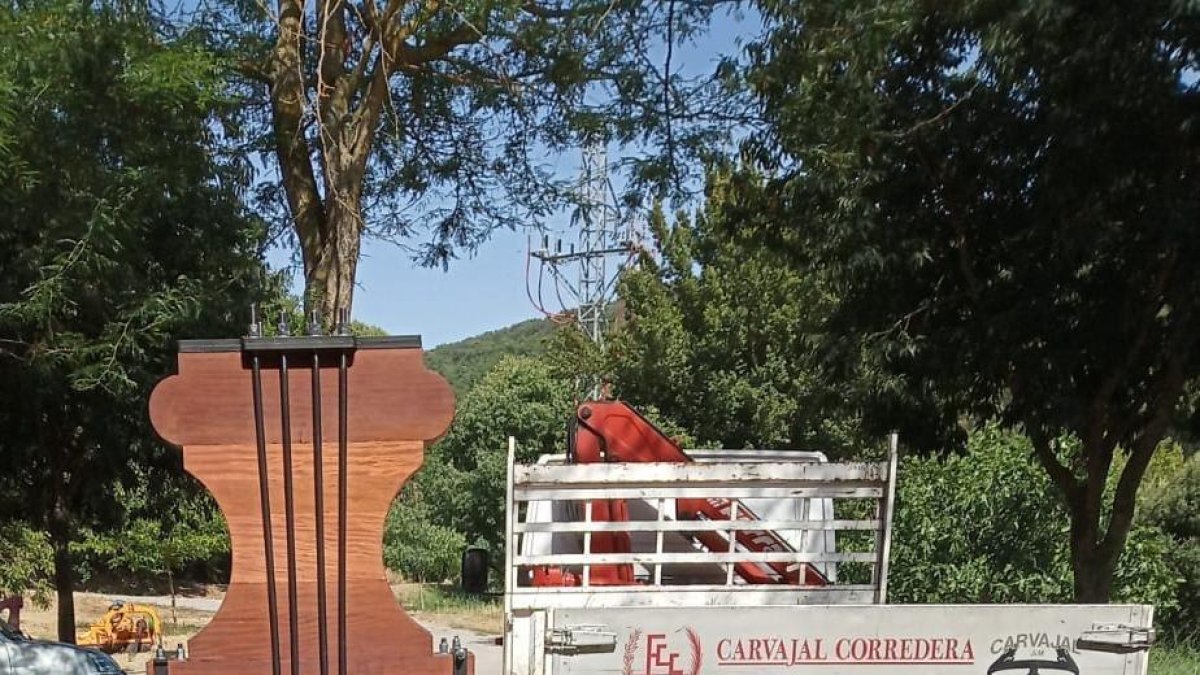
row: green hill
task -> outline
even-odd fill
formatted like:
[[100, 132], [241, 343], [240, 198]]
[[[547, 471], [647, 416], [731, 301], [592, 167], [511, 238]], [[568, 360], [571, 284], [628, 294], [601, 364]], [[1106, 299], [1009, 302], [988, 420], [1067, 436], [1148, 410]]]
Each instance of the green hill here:
[[444, 376], [449, 382], [458, 396], [462, 396], [470, 387], [487, 373], [505, 356], [535, 356], [544, 353], [546, 339], [553, 333], [554, 327], [550, 321], [543, 319], [531, 319], [510, 326], [452, 343], [441, 345], [426, 352], [426, 362], [429, 368]]

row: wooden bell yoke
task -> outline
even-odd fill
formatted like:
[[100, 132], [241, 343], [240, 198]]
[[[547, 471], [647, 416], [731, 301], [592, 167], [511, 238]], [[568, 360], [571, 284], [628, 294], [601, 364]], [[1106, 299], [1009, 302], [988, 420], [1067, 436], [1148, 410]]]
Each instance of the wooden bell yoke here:
[[347, 335], [180, 341], [177, 374], [160, 381], [150, 398], [150, 416], [157, 433], [182, 450], [185, 469], [210, 489], [227, 519], [232, 545], [231, 579], [226, 598], [212, 622], [190, 641], [188, 660], [169, 662], [170, 675], [246, 674], [409, 675], [472, 673], [471, 655], [434, 654], [431, 635], [400, 609], [387, 583], [382, 558], [383, 528], [390, 504], [408, 478], [421, 466], [426, 446], [445, 432], [454, 413], [454, 397], [445, 379], [425, 368], [419, 337], [358, 338]]

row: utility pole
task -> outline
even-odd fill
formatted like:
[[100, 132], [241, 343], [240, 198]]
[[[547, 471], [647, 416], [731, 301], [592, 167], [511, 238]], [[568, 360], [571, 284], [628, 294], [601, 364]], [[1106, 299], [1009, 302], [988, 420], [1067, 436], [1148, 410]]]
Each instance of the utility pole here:
[[[542, 248], [531, 253], [553, 276], [557, 289], [564, 288], [577, 309], [577, 319], [581, 329], [595, 345], [603, 346], [608, 324], [607, 308], [615, 298], [616, 282], [622, 270], [640, 246], [634, 227], [621, 214], [616, 206], [609, 177], [606, 148], [602, 142], [593, 142], [584, 147], [579, 192], [581, 204], [576, 221], [579, 227], [578, 241], [563, 252], [562, 241], [556, 241], [552, 252], [549, 236], [543, 238]], [[599, 383], [592, 385], [593, 396], [599, 396]], [[567, 270], [573, 265], [576, 269], [574, 282]]]

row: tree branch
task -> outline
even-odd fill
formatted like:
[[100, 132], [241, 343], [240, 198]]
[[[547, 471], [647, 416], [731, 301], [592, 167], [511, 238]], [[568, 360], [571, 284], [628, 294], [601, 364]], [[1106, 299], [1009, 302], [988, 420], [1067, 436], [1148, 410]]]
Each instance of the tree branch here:
[[[1150, 335], [1157, 322], [1155, 318], [1161, 306], [1159, 301], [1164, 295], [1178, 260], [1178, 251], [1171, 251], [1155, 278], [1149, 296], [1144, 298], [1130, 298], [1130, 305], [1142, 307], [1140, 326], [1123, 360], [1115, 366], [1099, 387], [1092, 403], [1092, 416], [1108, 413], [1112, 398], [1120, 384], [1125, 381], [1148, 345]], [[1127, 416], [1123, 423], [1111, 435], [1111, 443], [1114, 447], [1142, 420], [1153, 414], [1141, 415], [1135, 413]]]
[[272, 83], [272, 79], [268, 70], [264, 68], [260, 61], [240, 61], [234, 65], [234, 71], [243, 76], [253, 81], [270, 86]]
[[443, 58], [456, 48], [460, 46], [477, 42], [482, 38], [482, 33], [473, 26], [463, 25], [448, 33], [429, 40], [420, 46], [410, 47], [402, 42], [397, 44], [395, 53], [397, 62], [407, 65], [418, 65]]
[[409, 46], [403, 41], [419, 28], [420, 22], [430, 19], [438, 6], [437, 1], [431, 1], [421, 16], [415, 17], [386, 38], [376, 60], [368, 90], [356, 114], [353, 149], [365, 157], [385, 103], [390, 95], [389, 84], [390, 77], [399, 69], [423, 64], [446, 56], [458, 46], [475, 42], [482, 38], [482, 31], [473, 26], [462, 25], [447, 33], [427, 40], [422, 45], [415, 47]]
[[573, 9], [565, 9], [557, 7], [551, 7], [540, 5], [534, 2], [526, 2], [520, 7], [523, 11], [537, 18], [549, 20], [570, 18], [578, 13]]
[[319, 26], [318, 33], [319, 50], [317, 67], [318, 79], [317, 97], [321, 111], [321, 120], [328, 126], [332, 124], [330, 117], [336, 114], [336, 102], [342, 92], [336, 91], [328, 91], [338, 89], [345, 71], [346, 39], [347, 35], [343, 7], [343, 0], [317, 0]]
[[1060, 462], [1054, 452], [1049, 439], [1039, 425], [1026, 423], [1026, 429], [1029, 436], [1037, 458], [1052, 480], [1062, 493], [1069, 507], [1073, 508], [1079, 497], [1079, 482], [1072, 472]]
[[324, 234], [322, 230], [323, 208], [304, 129], [306, 95], [302, 64], [303, 0], [279, 0], [279, 31], [272, 57], [272, 81], [270, 95], [277, 157], [281, 168], [283, 186], [300, 241], [304, 260], [306, 277], [310, 272], [316, 252], [320, 251]]
[[1133, 520], [1136, 503], [1136, 494], [1155, 451], [1165, 434], [1185, 382], [1184, 365], [1187, 350], [1179, 344], [1165, 366], [1153, 407], [1156, 411], [1155, 415], [1138, 436], [1130, 450], [1130, 455], [1117, 484], [1110, 521], [1101, 545], [1101, 553], [1106, 556], [1116, 556], [1124, 545]]

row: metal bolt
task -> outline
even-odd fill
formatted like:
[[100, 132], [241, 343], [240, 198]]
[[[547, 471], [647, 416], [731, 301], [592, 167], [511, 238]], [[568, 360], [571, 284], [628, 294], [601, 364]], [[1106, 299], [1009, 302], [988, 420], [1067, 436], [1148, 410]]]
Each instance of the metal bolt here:
[[262, 329], [258, 317], [257, 304], [250, 304], [251, 321], [249, 327], [249, 337], [260, 337], [262, 333]]
[[319, 319], [319, 312], [314, 308], [310, 313], [309, 322], [307, 330], [309, 336], [319, 336], [323, 333]]
[[277, 326], [278, 335], [286, 337], [290, 335], [290, 330], [287, 319], [286, 313], [281, 313]]
[[438, 651], [439, 654], [444, 654], [448, 653], [448, 644], [447, 639], [443, 637], [439, 642]]

